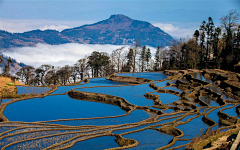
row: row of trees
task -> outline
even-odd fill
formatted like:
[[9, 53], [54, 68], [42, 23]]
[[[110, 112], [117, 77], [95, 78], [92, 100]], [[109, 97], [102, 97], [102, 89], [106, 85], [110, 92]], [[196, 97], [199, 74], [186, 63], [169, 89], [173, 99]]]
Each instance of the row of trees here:
[[163, 56], [164, 61], [162, 69], [181, 69], [196, 68], [200, 69], [205, 68], [218, 68], [226, 70], [236, 71], [236, 65], [240, 60], [240, 26], [238, 23], [240, 19], [239, 13], [235, 10], [230, 10], [228, 15], [224, 16], [220, 19], [221, 26], [217, 28], [214, 24], [213, 20], [210, 16], [207, 21], [203, 21], [199, 29], [195, 31], [192, 38], [185, 39], [181, 39], [177, 41], [174, 41], [172, 45], [167, 52]]
[[87, 77], [92, 77], [107, 76], [117, 72], [141, 72], [155, 70], [153, 71], [171, 69], [183, 69], [196, 68], [200, 69], [205, 68], [217, 68], [234, 70], [234, 65], [240, 61], [240, 27], [238, 23], [239, 19], [239, 15], [236, 10], [231, 10], [228, 15], [224, 16], [220, 20], [222, 27], [215, 27], [215, 26], [211, 17], [209, 17], [207, 22], [203, 21], [199, 29], [195, 31], [192, 38], [176, 40], [173, 41], [169, 47], [158, 46], [156, 50], [154, 59], [152, 59], [151, 50], [145, 46], [141, 46], [140, 41], [135, 41], [134, 46], [128, 49], [124, 47], [114, 50], [110, 54], [103, 52], [99, 52], [95, 51], [91, 53], [91, 55], [79, 60], [72, 66], [67, 65], [63, 67], [54, 67], [50, 65], [42, 65], [36, 69], [30, 66], [21, 68], [16, 74], [20, 79], [20, 80], [26, 84], [35, 85], [53, 85], [60, 84], [64, 85], [76, 82], [77, 81], [82, 80]]
[[130, 72], [142, 71], [151, 70], [154, 62], [151, 58], [151, 53], [150, 49], [145, 46], [141, 47], [136, 46], [127, 50], [126, 51], [124, 46], [111, 52], [113, 53], [109, 54], [104, 52], [99, 52], [95, 51], [91, 53], [91, 55], [86, 57], [79, 60], [72, 66], [67, 65], [63, 67], [56, 67], [49, 65], [45, 64], [40, 66], [36, 69], [30, 66], [24, 67], [19, 70], [16, 74], [19, 79], [26, 84], [37, 86], [38, 85], [53, 85], [60, 84], [64, 85], [74, 83], [85, 78], [92, 77], [107, 76], [113, 73], [125, 71]]

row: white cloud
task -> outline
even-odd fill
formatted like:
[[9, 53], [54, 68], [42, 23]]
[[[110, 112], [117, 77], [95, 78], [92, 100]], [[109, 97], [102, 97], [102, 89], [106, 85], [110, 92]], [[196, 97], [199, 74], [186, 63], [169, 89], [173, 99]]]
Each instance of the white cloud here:
[[58, 21], [50, 20], [26, 19], [27, 20], [21, 19], [0, 19], [0, 30], [3, 30], [14, 33], [20, 33], [33, 30], [40, 29], [40, 30], [53, 29], [60, 31], [64, 30], [64, 29], [76, 27], [81, 26], [86, 24], [90, 24], [96, 22], [94, 21], [87, 20], [71, 21]]
[[[72, 43], [57, 45], [42, 44], [38, 43], [35, 47], [29, 47], [13, 48], [4, 52], [2, 52], [3, 54], [15, 59], [19, 62], [22, 62], [28, 65], [30, 65], [36, 68], [37, 67], [43, 64], [49, 64], [53, 65], [57, 67], [58, 66], [72, 65], [75, 63], [80, 59], [85, 57], [86, 55], [89, 56], [93, 51], [106, 52], [109, 54], [114, 50], [119, 48], [123, 46], [125, 46], [124, 50], [128, 50], [130, 46], [128, 45], [114, 45], [106, 44], [102, 45], [98, 44], [84, 44]], [[148, 46], [146, 47], [150, 49], [152, 54], [152, 58], [154, 58], [156, 48], [155, 48]]]
[[190, 36], [192, 36], [194, 32], [198, 27], [199, 26], [193, 26], [189, 28], [184, 27], [171, 24], [172, 23], [153, 23], [154, 26], [158, 27], [167, 33], [174, 37], [178, 38], [182, 38], [182, 37], [184, 38]]
[[[93, 45], [89, 44], [85, 44], [70, 43], [66, 44], [56, 45], [41, 44], [37, 44], [36, 47], [29, 47], [13, 48], [9, 51], [4, 52], [2, 53], [28, 65], [32, 66], [37, 67], [43, 64], [50, 64], [56, 66], [72, 65], [78, 61], [79, 59], [83, 58], [87, 55], [89, 55], [94, 51], [106, 52], [110, 54], [112, 51], [123, 46], [124, 45], [109, 45], [107, 44], [103, 45], [95, 44]], [[126, 50], [128, 47], [130, 46], [126, 46]]]

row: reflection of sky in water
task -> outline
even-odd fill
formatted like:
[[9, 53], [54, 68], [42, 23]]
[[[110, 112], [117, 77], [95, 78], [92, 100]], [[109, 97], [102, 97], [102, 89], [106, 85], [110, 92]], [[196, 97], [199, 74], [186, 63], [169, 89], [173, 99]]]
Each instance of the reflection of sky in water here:
[[152, 106], [154, 101], [152, 100], [146, 99], [144, 95], [147, 92], [151, 92], [154, 90], [148, 86], [150, 85], [148, 84], [143, 84], [139, 85], [130, 86], [112, 87], [99, 87], [93, 88], [77, 89], [74, 90], [78, 91], [83, 91], [88, 92], [99, 93], [121, 97], [125, 99], [132, 104], [140, 106]]
[[186, 124], [181, 125], [177, 126], [177, 128], [183, 131], [185, 135], [184, 134], [184, 138], [190, 139], [196, 137], [196, 136], [201, 134], [201, 132], [205, 133], [205, 132], [208, 128], [209, 126], [205, 124], [202, 120], [202, 117], [204, 116], [199, 116], [201, 117], [198, 117], [192, 120]]
[[67, 95], [56, 95], [54, 96], [49, 96], [42, 98], [36, 98], [19, 101], [8, 105], [5, 109], [4, 113], [3, 114], [11, 121], [23, 121], [30, 122], [39, 121], [43, 121], [59, 119], [82, 118], [102, 117], [107, 116], [113, 116], [125, 114], [126, 112], [121, 109], [117, 106], [102, 103], [85, 101], [72, 99]]
[[[184, 145], [191, 142], [192, 141], [189, 140], [185, 141], [176, 141], [176, 143], [172, 146], [167, 149], [169, 149], [179, 146]], [[185, 147], [181, 148], [178, 148], [178, 150], [184, 150], [187, 148]]]
[[191, 74], [194, 78], [199, 79], [206, 82], [211, 83], [213, 84], [211, 85], [215, 85], [213, 81], [209, 79], [207, 79], [200, 73], [190, 73], [190, 76]]
[[170, 86], [166, 87], [165, 87], [161, 89], [172, 90], [174, 91], [181, 92], [182, 94], [183, 90], [176, 88], [178, 87], [173, 87]]
[[166, 93], [161, 93], [155, 92], [150, 94], [159, 95], [160, 100], [162, 104], [166, 104], [173, 103], [173, 102], [178, 100], [181, 98], [177, 96], [172, 94]]
[[220, 88], [216, 87], [205, 87], [209, 89], [210, 89], [215, 92], [218, 93], [218, 94], [223, 96], [223, 99], [233, 100], [235, 100], [231, 98], [224, 94], [222, 90]]
[[[101, 126], [106, 125], [115, 125], [129, 123], [134, 123], [147, 119], [151, 117], [156, 116], [156, 114], [148, 112], [141, 110], [135, 110], [130, 114], [125, 116], [113, 118], [106, 118], [98, 119], [82, 120], [66, 121], [50, 122], [52, 124], [70, 125], [74, 126], [85, 125], [97, 125]], [[109, 116], [112, 116], [111, 112], [109, 112]]]
[[240, 119], [240, 117], [238, 117], [238, 115], [236, 111], [236, 107], [238, 106], [228, 109], [222, 111], [222, 112], [227, 114], [232, 117], [235, 116], [237, 116], [238, 119]]
[[219, 108], [215, 110], [214, 110], [207, 115], [207, 117], [211, 119], [217, 123], [217, 125], [211, 129], [217, 130], [215, 129], [222, 127], [219, 123], [219, 121], [218, 112], [222, 109], [233, 106], [234, 105], [226, 105], [226, 106]]
[[113, 136], [102, 136], [104, 137], [100, 137], [87, 140], [75, 143], [73, 147], [69, 148], [69, 149], [74, 150], [90, 150], [103, 149], [107, 149], [117, 147], [121, 147], [114, 141], [115, 137]]
[[134, 150], [137, 149], [156, 149], [166, 145], [173, 139], [173, 136], [161, 133], [156, 130], [147, 129], [139, 132], [138, 132], [125, 135], [122, 137], [129, 139], [134, 139], [138, 141], [139, 143], [137, 147], [132, 148], [130, 148]]
[[176, 84], [176, 81], [178, 80], [173, 80], [169, 82], [172, 84]]
[[167, 84], [169, 80], [165, 80], [167, 81], [158, 82], [160, 83], [155, 83], [156, 86], [160, 87], [167, 86]]
[[120, 73], [116, 75], [121, 76], [127, 76], [136, 77], [148, 79], [153, 80], [163, 80], [167, 78], [168, 77], [161, 72], [142, 72], [140, 73]]
[[50, 88], [48, 87], [37, 87], [23, 86], [16, 86], [18, 90], [17, 94], [43, 94], [50, 90]]
[[12, 100], [13, 99], [0, 99], [0, 105], [8, 102]]
[[219, 105], [216, 101], [212, 100], [210, 100], [212, 99], [207, 96], [202, 96], [201, 99], [202, 100], [206, 103], [211, 106], [219, 106]]
[[102, 78], [95, 78], [89, 79], [89, 83], [81, 85], [67, 86], [59, 86], [57, 90], [50, 94], [56, 94], [67, 93], [65, 92], [69, 91], [74, 88], [84, 87], [97, 86], [112, 86], [125, 85], [129, 85], [126, 83], [120, 82], [116, 82], [109, 80], [108, 80], [104, 77], [100, 77]]

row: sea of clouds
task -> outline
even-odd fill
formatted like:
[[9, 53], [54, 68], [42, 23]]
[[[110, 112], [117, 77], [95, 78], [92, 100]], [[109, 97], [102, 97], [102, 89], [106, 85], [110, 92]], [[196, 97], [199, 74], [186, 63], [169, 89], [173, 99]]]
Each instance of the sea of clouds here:
[[[59, 66], [72, 65], [75, 63], [80, 59], [90, 55], [93, 51], [104, 52], [108, 52], [106, 53], [111, 54], [113, 50], [115, 50], [124, 46], [124, 50], [128, 50], [131, 46], [127, 45], [114, 45], [106, 44], [102, 45], [98, 44], [84, 44], [72, 43], [57, 45], [42, 44], [38, 43], [35, 47], [29, 47], [13, 48], [9, 50], [1, 52], [3, 53], [3, 54], [15, 59], [19, 62], [26, 63], [24, 64], [29, 65], [35, 67], [35, 68], [43, 64], [50, 64], [54, 66]], [[147, 46], [149, 48], [150, 48], [152, 54], [152, 58], [154, 58], [154, 54], [156, 50], [155, 48]]]

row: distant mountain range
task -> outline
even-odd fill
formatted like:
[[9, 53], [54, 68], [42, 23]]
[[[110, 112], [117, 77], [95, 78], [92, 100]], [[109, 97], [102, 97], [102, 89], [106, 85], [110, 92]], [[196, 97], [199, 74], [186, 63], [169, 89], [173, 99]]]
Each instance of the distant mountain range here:
[[45, 30], [43, 31], [39, 30], [35, 30], [22, 33], [11, 33], [6, 31], [0, 30], [0, 48], [22, 47], [27, 46], [34, 46], [38, 43], [45, 43], [53, 45], [68, 43], [74, 43], [97, 44], [102, 44], [125, 45], [131, 45], [135, 40], [139, 40], [142, 45], [147, 45], [155, 47], [162, 45], [166, 45], [174, 39], [158, 27], [155, 27], [151, 24], [147, 22], [143, 21], [134, 20], [126, 16], [118, 14], [119, 15], [112, 15], [109, 19], [105, 20], [92, 24], [64, 30], [60, 32], [55, 30]]

